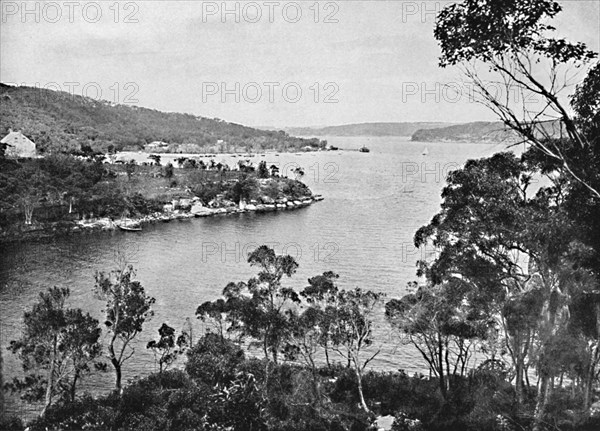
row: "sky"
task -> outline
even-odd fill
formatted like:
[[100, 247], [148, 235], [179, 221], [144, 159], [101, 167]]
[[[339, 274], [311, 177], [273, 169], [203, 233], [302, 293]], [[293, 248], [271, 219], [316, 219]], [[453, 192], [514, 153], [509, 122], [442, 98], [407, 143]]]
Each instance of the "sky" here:
[[[60, 90], [118, 103], [137, 105], [164, 111], [183, 112], [254, 126], [317, 126], [367, 122], [402, 122], [425, 121], [462, 122], [496, 119], [493, 115], [470, 98], [457, 69], [438, 67], [439, 49], [433, 35], [435, 13], [450, 2], [442, 1], [240, 1], [63, 1], [28, 2], [0, 0], [0, 81], [14, 85], [27, 85]], [[559, 36], [584, 42], [597, 53], [600, 49], [600, 0], [572, 0], [561, 2], [564, 10], [553, 23]], [[463, 94], [448, 90], [448, 84]]]

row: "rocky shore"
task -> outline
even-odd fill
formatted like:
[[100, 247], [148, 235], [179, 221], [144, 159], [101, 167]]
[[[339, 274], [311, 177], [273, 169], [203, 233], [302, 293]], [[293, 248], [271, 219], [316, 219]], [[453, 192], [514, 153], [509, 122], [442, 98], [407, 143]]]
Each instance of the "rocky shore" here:
[[268, 203], [252, 201], [248, 203], [242, 202], [237, 205], [220, 203], [207, 206], [202, 205], [198, 198], [177, 200], [165, 205], [162, 211], [138, 217], [132, 217], [125, 219], [116, 219], [107, 217], [99, 218], [91, 218], [75, 221], [66, 221], [26, 226], [22, 226], [18, 229], [0, 232], [0, 242], [29, 241], [61, 235], [80, 232], [108, 231], [117, 230], [121, 225], [134, 226], [140, 226], [160, 222], [170, 222], [174, 220], [186, 220], [194, 218], [240, 214], [252, 212], [258, 213], [280, 211], [289, 211], [309, 206], [324, 199], [319, 194], [296, 200], [285, 198], [279, 199]]

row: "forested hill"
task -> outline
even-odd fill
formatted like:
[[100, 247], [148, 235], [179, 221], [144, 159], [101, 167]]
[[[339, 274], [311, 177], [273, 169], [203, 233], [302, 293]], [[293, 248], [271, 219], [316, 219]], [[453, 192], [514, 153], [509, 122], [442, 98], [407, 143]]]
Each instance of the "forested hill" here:
[[515, 140], [516, 135], [505, 127], [503, 123], [499, 122], [473, 122], [469, 123], [456, 125], [441, 128], [417, 130], [412, 136], [411, 141], [434, 142], [442, 142], [446, 141], [455, 142], [501, 142]]
[[37, 144], [39, 151], [53, 151], [76, 152], [86, 149], [105, 152], [111, 145], [118, 149], [141, 149], [144, 145], [154, 141], [160, 141], [172, 144], [186, 144], [185, 149], [209, 152], [230, 151], [259, 151], [263, 149], [292, 150], [308, 145], [317, 146], [321, 144], [318, 140], [309, 140], [292, 137], [281, 131], [264, 131], [220, 120], [179, 113], [167, 113], [135, 106], [115, 104], [62, 92], [30, 87], [14, 87], [0, 83], [0, 134], [6, 135], [10, 129], [19, 130]]
[[426, 129], [444, 127], [451, 125], [453, 123], [419, 122], [380, 122], [376, 123], [364, 123], [322, 127], [309, 127], [286, 128], [285, 131], [293, 135], [300, 136], [410, 136], [419, 129]]

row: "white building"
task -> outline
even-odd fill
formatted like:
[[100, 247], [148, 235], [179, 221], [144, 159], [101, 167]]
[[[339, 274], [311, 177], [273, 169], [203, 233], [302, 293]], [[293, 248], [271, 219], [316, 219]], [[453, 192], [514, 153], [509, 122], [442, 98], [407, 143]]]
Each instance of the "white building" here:
[[37, 156], [36, 147], [35, 143], [29, 139], [19, 131], [12, 131], [12, 128], [9, 132], [0, 142], [1, 143], [6, 145], [5, 157], [10, 158], [31, 158]]

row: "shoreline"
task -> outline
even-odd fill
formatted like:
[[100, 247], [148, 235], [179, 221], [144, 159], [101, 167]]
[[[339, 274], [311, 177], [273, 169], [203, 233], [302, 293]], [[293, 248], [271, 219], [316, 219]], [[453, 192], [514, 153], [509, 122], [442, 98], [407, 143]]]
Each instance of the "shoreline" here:
[[[325, 199], [320, 195], [314, 195], [297, 200], [290, 200], [286, 198], [279, 203], [273, 204], [245, 204], [237, 206], [219, 207], [192, 206], [185, 209], [165, 210], [142, 216], [128, 218], [126, 223], [142, 226], [161, 222], [166, 223], [176, 220], [181, 220], [248, 213], [261, 213], [283, 211], [290, 211], [306, 207]], [[40, 240], [62, 235], [120, 230], [119, 221], [108, 217], [73, 221], [64, 221], [28, 226], [20, 225], [18, 229], [0, 233], [0, 245], [4, 245], [17, 242], [24, 242]]]

